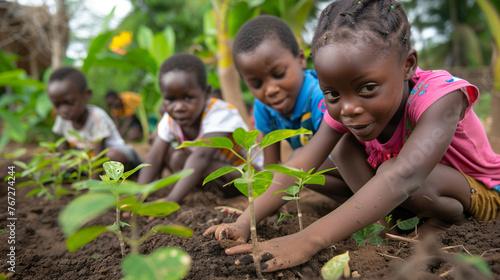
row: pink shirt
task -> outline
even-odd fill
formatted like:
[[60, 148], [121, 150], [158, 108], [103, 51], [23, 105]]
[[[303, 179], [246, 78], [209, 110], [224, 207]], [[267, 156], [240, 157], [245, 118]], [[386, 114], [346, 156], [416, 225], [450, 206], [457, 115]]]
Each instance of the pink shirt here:
[[[418, 68], [412, 79], [415, 86], [410, 93], [406, 107], [404, 116], [390, 140], [382, 144], [376, 139], [367, 142], [359, 141], [365, 145], [368, 157], [367, 161], [374, 169], [386, 160], [397, 155], [420, 117], [428, 107], [445, 95], [456, 90], [462, 90], [469, 101], [464, 118], [460, 121], [451, 143], [440, 163], [451, 166], [483, 183], [488, 187], [492, 188], [500, 185], [500, 155], [494, 154], [482, 124], [472, 108], [472, 104], [478, 99], [479, 93], [477, 88], [464, 80], [453, 76], [444, 70], [434, 71], [423, 71]], [[425, 157], [433, 152], [433, 141], [438, 141], [439, 135], [429, 135], [428, 143], [422, 142], [419, 146], [418, 153], [414, 153], [416, 161], [419, 157]], [[324, 119], [332, 128], [342, 133], [351, 133], [348, 129], [340, 123], [334, 120], [330, 115], [325, 113]]]

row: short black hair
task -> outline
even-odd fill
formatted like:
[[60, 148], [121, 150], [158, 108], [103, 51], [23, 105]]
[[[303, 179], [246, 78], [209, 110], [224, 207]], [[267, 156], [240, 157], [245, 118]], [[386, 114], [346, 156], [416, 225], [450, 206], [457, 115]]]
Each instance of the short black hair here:
[[364, 40], [372, 46], [379, 48], [383, 54], [398, 53], [401, 59], [406, 55], [411, 48], [411, 27], [402, 4], [398, 1], [394, 0], [339, 0], [331, 3], [323, 10], [318, 21], [318, 25], [312, 42], [311, 53], [312, 58], [319, 48], [329, 44], [340, 42], [346, 42], [350, 40], [354, 42], [359, 39]]
[[296, 39], [291, 29], [287, 23], [278, 17], [270, 15], [261, 15], [250, 20], [241, 26], [236, 35], [233, 44], [232, 54], [233, 56], [233, 61], [241, 53], [246, 53], [254, 50], [266, 40], [271, 39], [275, 39], [279, 41], [283, 47], [291, 51], [294, 56], [298, 56], [300, 48]]
[[79, 70], [73, 67], [64, 66], [55, 70], [50, 76], [48, 81], [49, 85], [52, 82], [57, 81], [61, 81], [66, 79], [70, 81], [82, 92], [88, 88], [87, 81], [85, 75]]
[[106, 100], [108, 98], [114, 98], [112, 99], [118, 98], [118, 93], [114, 90], [108, 90], [105, 96]]
[[206, 68], [204, 64], [201, 59], [197, 56], [192, 54], [184, 53], [175, 54], [164, 61], [161, 66], [159, 72], [159, 80], [165, 74], [172, 71], [176, 70], [194, 73], [197, 77], [198, 84], [204, 91], [207, 87], [207, 77]]

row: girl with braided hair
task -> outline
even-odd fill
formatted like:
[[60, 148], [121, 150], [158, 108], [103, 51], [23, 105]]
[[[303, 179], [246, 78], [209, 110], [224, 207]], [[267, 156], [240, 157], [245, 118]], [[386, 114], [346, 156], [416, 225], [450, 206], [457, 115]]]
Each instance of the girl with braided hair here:
[[[260, 243], [260, 250], [271, 254], [273, 258], [265, 258], [264, 271], [284, 269], [304, 263], [316, 253], [348, 237], [367, 226], [380, 220], [399, 207], [420, 218], [419, 236], [445, 230], [453, 224], [461, 224], [471, 218], [482, 221], [498, 219], [500, 212], [500, 155], [494, 153], [482, 125], [472, 107], [480, 94], [475, 86], [444, 71], [425, 71], [417, 67], [417, 52], [411, 47], [409, 22], [401, 3], [389, 0], [342, 0], [331, 3], [321, 14], [312, 44], [312, 56], [320, 87], [324, 94], [327, 110], [320, 128], [301, 154], [286, 164], [305, 170], [318, 167], [332, 151], [333, 159], [342, 177], [355, 194], [333, 211], [300, 232]], [[259, 221], [283, 204], [281, 197], [270, 195], [292, 184], [294, 180], [284, 175], [277, 175], [274, 179], [282, 184], [272, 184], [269, 190], [255, 201], [256, 216]], [[248, 225], [238, 222], [209, 229], [219, 239], [223, 237], [245, 239]], [[226, 254], [249, 253], [251, 248], [248, 244], [226, 249]]]

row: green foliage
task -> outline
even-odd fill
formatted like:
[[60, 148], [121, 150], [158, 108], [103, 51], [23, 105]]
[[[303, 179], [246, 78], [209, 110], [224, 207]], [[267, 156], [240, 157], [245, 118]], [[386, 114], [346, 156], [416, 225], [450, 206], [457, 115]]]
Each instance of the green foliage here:
[[[272, 183], [273, 173], [265, 170], [257, 172], [251, 164], [257, 155], [266, 147], [285, 139], [296, 135], [305, 134], [311, 134], [310, 130], [302, 129], [295, 130], [285, 129], [272, 131], [264, 137], [260, 143], [256, 143], [258, 131], [254, 130], [248, 132], [241, 128], [237, 128], [233, 134], [233, 138], [236, 143], [246, 150], [246, 158], [234, 151], [234, 144], [229, 138], [223, 137], [217, 137], [208, 139], [204, 139], [194, 142], [184, 142], [176, 149], [192, 146], [196, 146], [218, 148], [228, 149], [236, 156], [246, 163], [242, 166], [238, 167], [226, 166], [215, 171], [205, 178], [203, 184], [229, 173], [239, 171], [243, 177], [231, 181], [244, 195], [251, 196], [255, 198], [262, 194], [269, 186]], [[249, 193], [249, 185], [252, 185], [252, 194]]]
[[36, 135], [36, 132], [40, 132], [40, 128], [52, 109], [52, 105], [45, 91], [45, 85], [42, 83], [29, 77], [24, 70], [15, 68], [13, 63], [17, 57], [9, 55], [0, 50], [0, 117], [3, 121], [3, 125], [0, 127], [1, 131], [0, 142], [0, 152], [10, 140], [20, 143], [24, 143], [28, 141], [31, 135]]
[[326, 280], [335, 280], [340, 279], [343, 275], [346, 279], [350, 277], [350, 271], [348, 263], [350, 259], [349, 256], [349, 251], [346, 251], [344, 254], [338, 255], [329, 260], [322, 268], [321, 271], [322, 277]]
[[178, 279], [182, 279], [189, 271], [191, 263], [191, 259], [187, 253], [180, 249], [166, 247], [168, 248], [162, 248], [157, 250], [148, 256], [137, 254], [127, 256], [122, 263], [122, 269], [125, 275], [124, 280], [147, 279], [155, 280], [158, 279], [171, 280]]
[[[242, 166], [236, 167], [229, 166], [223, 167], [215, 171], [205, 178], [203, 184], [226, 174], [237, 171], [241, 173], [241, 177], [235, 179], [227, 184], [233, 183], [238, 190], [248, 197], [250, 213], [250, 227], [253, 252], [258, 252], [257, 243], [257, 237], [255, 216], [254, 209], [254, 199], [263, 193], [271, 185], [273, 177], [273, 173], [269, 171], [265, 170], [257, 172], [251, 164], [257, 155], [265, 148], [273, 144], [281, 141], [287, 138], [302, 134], [312, 134], [312, 132], [303, 128], [296, 130], [285, 129], [272, 131], [264, 136], [260, 143], [257, 142], [258, 130], [246, 131], [242, 128], [237, 128], [232, 134], [234, 141], [246, 151], [246, 155], [241, 155], [235, 151], [233, 142], [227, 137], [217, 137], [208, 139], [204, 139], [194, 142], [184, 142], [176, 149], [192, 146], [219, 148], [226, 149], [245, 162]], [[258, 276], [261, 272], [258, 262], [254, 258], [254, 263]]]
[[[137, 231], [137, 216], [165, 217], [179, 209], [179, 205], [175, 202], [157, 201], [148, 203], [144, 202], [149, 194], [174, 183], [180, 179], [191, 174], [193, 170], [186, 170], [142, 186], [126, 179], [132, 174], [150, 164], [142, 164], [131, 170], [124, 172], [123, 164], [113, 161], [108, 161], [103, 164], [106, 174], [101, 177], [102, 181], [90, 180], [77, 183], [77, 189], [88, 189], [88, 193], [82, 195], [76, 198], [63, 208], [59, 216], [59, 223], [67, 239], [66, 241], [69, 252], [73, 252], [92, 241], [105, 232], [113, 232], [119, 239], [123, 258], [122, 267], [126, 279], [182, 279], [189, 271], [191, 260], [187, 253], [177, 248], [160, 248], [148, 256], [139, 254], [138, 247], [151, 235], [159, 232], [187, 237], [191, 237], [193, 230], [179, 225], [157, 225], [153, 227], [144, 235], [139, 237]], [[113, 225], [103, 226], [99, 225], [83, 227], [85, 224], [111, 210], [113, 207], [116, 211], [116, 221]], [[130, 225], [120, 220], [122, 210], [132, 212]], [[120, 229], [125, 226], [131, 226], [131, 237], [125, 237]], [[126, 242], [131, 248], [131, 255], [126, 256], [124, 246]]]
[[477, 269], [480, 272], [486, 276], [490, 278], [493, 278], [493, 274], [485, 260], [479, 256], [462, 254], [456, 255], [457, 261], [467, 264], [471, 265]]
[[285, 193], [289, 195], [281, 198], [288, 201], [293, 200], [297, 201], [296, 202], [298, 212], [299, 228], [301, 230], [303, 229], [301, 208], [299, 202], [300, 197], [299, 194], [302, 190], [306, 184], [317, 185], [325, 185], [325, 178], [323, 174], [336, 168], [322, 170], [313, 174], [313, 168], [307, 172], [295, 168], [283, 166], [281, 165], [273, 164], [266, 167], [267, 170], [272, 170], [282, 174], [288, 175], [297, 178], [296, 185], [289, 186], [286, 190], [276, 191], [273, 195], [280, 193]]
[[[379, 223], [372, 224], [359, 231], [352, 235], [354, 239], [359, 245], [363, 246], [369, 244], [375, 244], [379, 245], [383, 243], [384, 239], [378, 236], [383, 230], [389, 231], [396, 227], [402, 230], [409, 230], [416, 227], [420, 220], [416, 217], [414, 217], [403, 221], [398, 220], [394, 226], [390, 227], [388, 226], [384, 226]], [[390, 215], [385, 218], [387, 224], [389, 224], [392, 218], [392, 215]]]
[[66, 140], [65, 136], [54, 143], [50, 142], [40, 142], [39, 146], [44, 149], [34, 157], [30, 162], [14, 161], [15, 164], [24, 170], [21, 172], [16, 172], [15, 176], [29, 179], [17, 185], [18, 188], [29, 186], [36, 186], [26, 196], [28, 197], [34, 195], [38, 197], [44, 197], [48, 200], [58, 199], [60, 195], [73, 194], [74, 192], [63, 187], [63, 184], [69, 184], [86, 178], [90, 178], [92, 174], [101, 171], [100, 165], [105, 161], [110, 159], [104, 156], [107, 151], [106, 149], [96, 156], [90, 154], [89, 150], [78, 150], [70, 149], [58, 151], [58, 149]]
[[[120, 240], [120, 244], [127, 243], [132, 247], [132, 254], [136, 254], [139, 246], [151, 235], [158, 232], [174, 234], [186, 237], [191, 237], [192, 229], [176, 225], [155, 226], [142, 237], [137, 237], [137, 231], [136, 220], [137, 216], [165, 217], [179, 209], [179, 205], [175, 202], [157, 201], [148, 203], [144, 202], [148, 195], [171, 184], [192, 173], [192, 169], [183, 171], [145, 185], [141, 185], [126, 179], [138, 170], [149, 165], [144, 163], [129, 171], [125, 172], [121, 163], [109, 161], [103, 164], [106, 175], [101, 176], [102, 181], [90, 180], [75, 183], [75, 188], [79, 190], [87, 189], [88, 193], [79, 196], [64, 207], [59, 216], [59, 223], [67, 239], [68, 250], [72, 252], [92, 241], [103, 233], [109, 231], [115, 233]], [[114, 207], [116, 211], [116, 221], [113, 225], [103, 226], [91, 226], [82, 228], [85, 224], [111, 210]], [[132, 212], [130, 225], [123, 223], [120, 219], [121, 210]], [[124, 237], [120, 229], [125, 226], [130, 226], [132, 229], [131, 238]], [[122, 246], [122, 254], [125, 255], [124, 246]]]
[[278, 219], [274, 225], [276, 227], [278, 227], [282, 220], [284, 220], [286, 218], [293, 218], [294, 216], [290, 214], [286, 214], [282, 212], [280, 212], [280, 215]]

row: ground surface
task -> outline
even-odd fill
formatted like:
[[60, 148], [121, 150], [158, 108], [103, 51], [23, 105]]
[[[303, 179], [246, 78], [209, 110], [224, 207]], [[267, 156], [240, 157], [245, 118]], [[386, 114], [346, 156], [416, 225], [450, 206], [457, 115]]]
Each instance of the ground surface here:
[[[390, 240], [384, 245], [359, 246], [351, 237], [330, 248], [323, 250], [306, 263], [297, 267], [272, 273], [264, 273], [265, 279], [321, 279], [320, 268], [331, 258], [348, 250], [351, 259], [349, 263], [351, 273], [358, 279], [489, 279], [478, 273], [475, 269], [464, 263], [458, 263], [453, 256], [458, 253], [468, 253], [479, 256], [487, 263], [493, 274], [493, 279], [500, 279], [500, 222], [481, 222], [471, 221], [461, 226], [453, 227], [433, 240], [425, 240], [418, 244], [395, 240]], [[67, 251], [64, 237], [57, 223], [57, 217], [60, 211], [73, 197], [65, 196], [56, 202], [33, 197], [23, 197], [29, 190], [29, 186], [16, 191], [16, 266], [16, 272], [10, 279], [119, 279], [123, 276], [120, 269], [120, 252], [117, 238], [110, 233], [103, 234], [93, 242], [72, 253]], [[158, 234], [151, 237], [141, 246], [141, 253], [147, 254], [163, 246], [175, 246], [183, 249], [191, 256], [193, 263], [189, 273], [185, 279], [255, 279], [256, 275], [252, 265], [242, 266], [233, 265], [235, 257], [225, 255], [220, 243], [212, 238], [201, 236], [205, 229], [212, 225], [236, 220], [237, 216], [221, 212], [213, 207], [223, 205], [244, 209], [247, 204], [245, 196], [227, 199], [210, 192], [196, 191], [187, 197], [180, 210], [166, 218], [151, 220], [141, 219], [140, 224], [144, 231], [157, 224], [179, 224], [195, 229], [192, 238], [187, 238]], [[305, 227], [335, 208], [337, 204], [327, 198], [306, 190], [302, 196], [302, 203]], [[0, 201], [3, 209], [0, 213], [1, 229], [5, 230], [0, 236], [0, 273], [6, 273], [9, 265], [5, 260], [8, 253], [8, 230], [5, 226], [6, 219], [7, 185], [3, 182], [9, 163], [4, 160], [0, 166]], [[258, 228], [259, 239], [264, 240], [292, 233], [299, 229], [296, 219], [286, 219], [280, 227], [273, 226], [277, 219], [276, 215], [262, 222]], [[113, 212], [90, 223], [97, 225], [109, 225], [113, 223]], [[295, 215], [295, 208], [292, 203], [286, 206], [289, 212]], [[166, 193], [155, 195], [161, 197]]]

